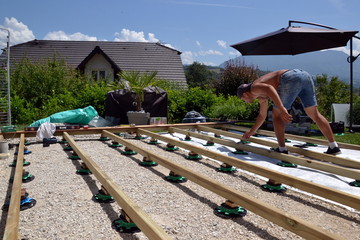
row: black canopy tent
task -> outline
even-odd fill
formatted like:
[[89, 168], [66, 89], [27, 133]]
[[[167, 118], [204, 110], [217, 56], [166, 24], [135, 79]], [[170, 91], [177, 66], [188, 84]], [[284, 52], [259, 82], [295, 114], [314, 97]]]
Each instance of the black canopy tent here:
[[[358, 58], [360, 54], [356, 56], [353, 55], [353, 38], [360, 39], [360, 38], [354, 35], [358, 33], [358, 31], [351, 31], [341, 30], [318, 24], [299, 21], [294, 21], [290, 20], [288, 27], [245, 41], [232, 45], [232, 47], [238, 50], [243, 55], [293, 55], [337, 47], [346, 46], [350, 39], [350, 55], [347, 60], [350, 64], [350, 108], [349, 131], [352, 132], [353, 118], [353, 62]], [[312, 25], [321, 28], [306, 28], [298, 26], [292, 26], [293, 23]]]

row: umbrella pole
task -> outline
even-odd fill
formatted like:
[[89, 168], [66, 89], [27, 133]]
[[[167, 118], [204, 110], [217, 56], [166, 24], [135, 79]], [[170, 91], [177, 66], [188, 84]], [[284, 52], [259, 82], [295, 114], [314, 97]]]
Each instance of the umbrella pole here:
[[353, 38], [359, 39], [360, 41], [360, 38], [356, 36], [355, 36], [350, 39], [350, 56], [348, 57], [348, 61], [350, 64], [350, 107], [349, 112], [350, 110], [349, 117], [349, 132], [354, 132], [352, 128], [353, 126], [353, 63], [360, 55], [359, 53], [357, 56], [353, 56]]
[[353, 120], [353, 64], [354, 60], [353, 53], [353, 38], [351, 38], [350, 41], [350, 107], [349, 112], [350, 110], [349, 119], [349, 132], [353, 132], [352, 128]]

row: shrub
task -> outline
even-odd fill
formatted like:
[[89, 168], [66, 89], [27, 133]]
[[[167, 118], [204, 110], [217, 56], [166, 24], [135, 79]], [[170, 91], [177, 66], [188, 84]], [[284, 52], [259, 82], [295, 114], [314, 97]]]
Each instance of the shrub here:
[[212, 89], [203, 90], [198, 87], [192, 88], [186, 91], [172, 90], [168, 91], [169, 97], [169, 122], [181, 122], [187, 112], [194, 110], [209, 118], [214, 118], [224, 120], [254, 120], [258, 114], [258, 103], [249, 104], [244, 102], [235, 96], [230, 96], [226, 98], [222, 95], [216, 95]]
[[349, 103], [350, 99], [350, 94], [349, 85], [339, 80], [338, 77], [333, 77], [329, 80], [327, 75], [323, 74], [322, 76], [317, 76], [315, 82], [316, 91], [318, 107], [319, 111], [323, 114], [325, 118], [330, 119], [331, 113], [331, 105], [334, 103]]
[[32, 63], [27, 59], [23, 59], [21, 63], [16, 64], [15, 70], [12, 73], [11, 80], [12, 78], [11, 85], [12, 93], [22, 97], [37, 108], [42, 108], [42, 105], [46, 103], [49, 99], [58, 94], [63, 94], [68, 91], [75, 92], [79, 90], [84, 80], [83, 78], [79, 76], [77, 72], [66, 65], [65, 61], [58, 59], [54, 56], [52, 59], [48, 59], [44, 62], [40, 63]]
[[196, 88], [191, 88], [187, 90], [168, 90], [169, 101], [168, 114], [170, 122], [181, 122], [184, 117], [185, 117], [186, 113], [193, 110], [198, 112], [205, 116], [211, 113], [211, 108], [223, 98], [217, 96], [212, 89], [203, 90], [199, 87], [194, 87]]
[[11, 98], [11, 105], [12, 123], [15, 124], [27, 124], [32, 122], [35, 120], [37, 120], [40, 113], [39, 109], [35, 108], [32, 104], [28, 102], [24, 99], [19, 96], [15, 95], [15, 96]]
[[[354, 96], [353, 109], [353, 124], [358, 125], [360, 124], [360, 97], [358, 96]], [[347, 115], [347, 119], [349, 122], [350, 117], [349, 112]]]
[[78, 99], [75, 98], [74, 94], [70, 92], [66, 92], [66, 93], [56, 95], [51, 97], [43, 104], [41, 113], [42, 113], [39, 119], [47, 117], [55, 113], [69, 110], [79, 108], [79, 103]]
[[101, 82], [97, 83], [93, 82], [84, 85], [82, 90], [80, 92], [75, 95], [77, 103], [77, 107], [75, 108], [82, 108], [90, 105], [94, 107], [97, 111], [99, 115], [104, 116], [106, 95], [109, 90], [109, 88], [105, 82]]
[[240, 99], [235, 96], [229, 96], [226, 100], [218, 103], [214, 106], [213, 107], [211, 113], [208, 115], [213, 118], [217, 118], [223, 120], [252, 120], [257, 116], [258, 112], [258, 106], [257, 102], [255, 103], [249, 104], [244, 102]]

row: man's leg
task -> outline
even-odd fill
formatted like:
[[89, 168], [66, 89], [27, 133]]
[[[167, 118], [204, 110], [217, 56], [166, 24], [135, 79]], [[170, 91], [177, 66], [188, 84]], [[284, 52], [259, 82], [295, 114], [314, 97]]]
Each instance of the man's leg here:
[[318, 110], [317, 106], [313, 106], [305, 109], [306, 114], [315, 122], [325, 137], [328, 139], [329, 143], [331, 142], [335, 142], [333, 132], [329, 123], [326, 119]]
[[280, 111], [276, 108], [274, 108], [272, 112], [273, 123], [274, 127], [275, 135], [276, 135], [279, 146], [280, 147], [285, 147], [285, 125], [280, 115]]

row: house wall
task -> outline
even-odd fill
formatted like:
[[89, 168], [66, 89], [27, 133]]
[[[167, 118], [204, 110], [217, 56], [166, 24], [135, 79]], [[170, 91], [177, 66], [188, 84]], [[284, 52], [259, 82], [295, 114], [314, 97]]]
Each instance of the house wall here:
[[94, 57], [89, 60], [85, 67], [85, 74], [89, 76], [92, 76], [92, 71], [105, 71], [106, 77], [107, 78], [112, 81], [114, 80], [114, 70], [111, 66], [109, 62], [100, 54], [95, 54]]

